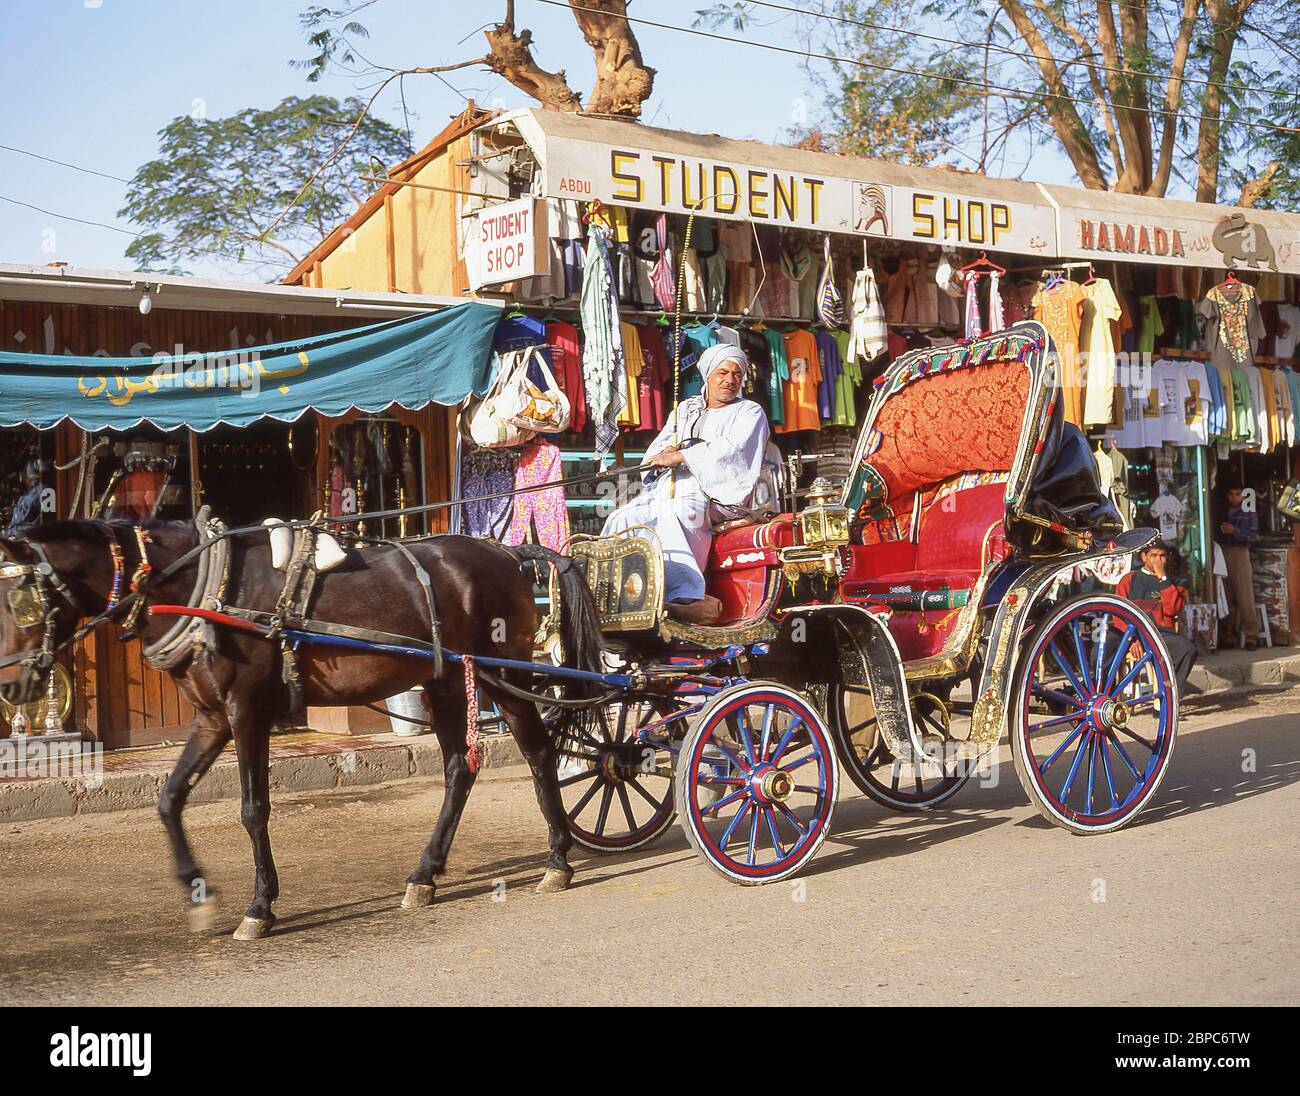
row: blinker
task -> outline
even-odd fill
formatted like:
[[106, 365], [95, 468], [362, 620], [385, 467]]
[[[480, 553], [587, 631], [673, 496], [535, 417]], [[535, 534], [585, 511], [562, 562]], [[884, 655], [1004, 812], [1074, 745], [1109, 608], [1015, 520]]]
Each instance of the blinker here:
[[44, 599], [39, 588], [35, 586], [27, 586], [9, 590], [7, 594], [7, 600], [16, 626], [21, 629], [28, 629], [41, 623], [45, 617]]

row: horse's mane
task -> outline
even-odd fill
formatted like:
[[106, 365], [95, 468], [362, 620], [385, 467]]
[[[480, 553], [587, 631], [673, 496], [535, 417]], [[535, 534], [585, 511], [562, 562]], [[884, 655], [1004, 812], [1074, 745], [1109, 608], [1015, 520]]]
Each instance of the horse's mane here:
[[152, 518], [141, 522], [131, 522], [123, 520], [73, 520], [65, 519], [33, 525], [22, 530], [22, 539], [41, 544], [92, 537], [101, 543], [107, 543], [110, 535], [116, 532], [119, 540], [132, 537], [132, 528], [142, 528], [151, 534], [192, 530], [193, 522]]

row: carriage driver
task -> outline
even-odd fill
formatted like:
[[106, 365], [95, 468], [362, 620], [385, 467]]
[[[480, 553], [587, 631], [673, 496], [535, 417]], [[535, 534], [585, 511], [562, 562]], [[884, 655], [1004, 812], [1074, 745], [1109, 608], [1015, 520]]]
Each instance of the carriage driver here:
[[665, 561], [665, 601], [670, 615], [689, 624], [714, 625], [722, 613], [720, 601], [705, 594], [704, 570], [711, 544], [711, 525], [736, 517], [750, 517], [760, 485], [770, 429], [761, 405], [742, 396], [750, 364], [740, 347], [722, 342], [703, 350], [697, 366], [704, 379], [704, 394], [685, 398], [648, 448], [644, 464], [654, 467], [643, 476], [646, 484], [638, 497], [611, 513], [602, 531], [607, 535], [645, 524], [654, 528], [662, 547]]

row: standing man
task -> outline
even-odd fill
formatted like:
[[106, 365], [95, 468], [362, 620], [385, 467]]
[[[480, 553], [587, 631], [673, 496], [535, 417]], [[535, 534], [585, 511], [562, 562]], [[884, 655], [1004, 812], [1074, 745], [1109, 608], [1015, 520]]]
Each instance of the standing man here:
[[1175, 584], [1167, 574], [1168, 548], [1157, 540], [1140, 553], [1141, 569], [1130, 572], [1121, 579], [1116, 589], [1119, 596], [1127, 598], [1147, 612], [1157, 624], [1174, 665], [1180, 697], [1185, 694], [1188, 677], [1196, 659], [1196, 646], [1182, 631], [1181, 613], [1188, 601], [1185, 587]]
[[1242, 506], [1243, 490], [1238, 486], [1230, 486], [1226, 493], [1227, 509], [1224, 520], [1219, 524], [1220, 542], [1228, 571], [1234, 614], [1230, 617], [1229, 642], [1243, 639], [1246, 649], [1258, 648], [1259, 617], [1254, 594], [1253, 568], [1250, 556], [1250, 547], [1258, 538], [1258, 518], [1254, 512], [1244, 510]]

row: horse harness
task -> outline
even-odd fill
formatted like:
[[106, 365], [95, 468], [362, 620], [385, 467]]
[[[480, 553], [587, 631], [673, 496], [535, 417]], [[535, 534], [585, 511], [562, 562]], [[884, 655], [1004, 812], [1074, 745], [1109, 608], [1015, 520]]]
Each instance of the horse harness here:
[[18, 537], [15, 542], [25, 544], [36, 555], [36, 562], [24, 563], [13, 560], [0, 560], [0, 579], [26, 579], [7, 592], [8, 607], [16, 627], [25, 631], [40, 626], [44, 627], [40, 646], [0, 657], [0, 668], [20, 663], [28, 673], [44, 674], [53, 665], [57, 651], [55, 640], [55, 616], [51, 609], [51, 591], [62, 597], [81, 615], [82, 607], [74, 594], [54, 569], [44, 549], [40, 544]]

